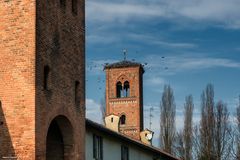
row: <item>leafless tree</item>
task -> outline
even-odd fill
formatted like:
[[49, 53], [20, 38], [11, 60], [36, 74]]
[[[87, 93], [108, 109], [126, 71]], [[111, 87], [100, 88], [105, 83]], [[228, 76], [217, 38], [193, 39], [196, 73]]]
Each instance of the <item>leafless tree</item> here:
[[232, 142], [231, 131], [231, 126], [229, 122], [229, 113], [227, 107], [227, 105], [220, 101], [219, 101], [216, 106], [215, 113], [215, 124], [214, 139], [215, 157], [216, 160], [221, 160], [230, 159], [230, 153], [232, 145], [231, 140]]
[[236, 127], [235, 134], [234, 139], [235, 137], [235, 144], [233, 145], [236, 145], [236, 153], [235, 151], [234, 155], [236, 159], [236, 160], [240, 160], [240, 97], [239, 95], [239, 100], [238, 105], [236, 109]]
[[214, 112], [214, 92], [213, 85], [209, 84], [208, 84], [205, 91], [203, 91], [201, 98], [202, 102], [201, 103], [202, 109], [200, 125], [200, 152], [199, 159], [202, 160], [215, 160], [214, 149], [215, 151], [214, 144], [214, 129], [215, 125]]
[[200, 135], [200, 139], [198, 157], [199, 160], [223, 160], [228, 159], [230, 158], [231, 144], [232, 139], [231, 136], [231, 126], [229, 120], [229, 113], [227, 109], [227, 105], [220, 101], [215, 105], [214, 102], [214, 92], [213, 85], [209, 84], [208, 84], [205, 91], [203, 91], [202, 98], [202, 111], [199, 131]]
[[102, 121], [104, 125], [105, 123], [106, 109], [106, 97], [105, 99], [106, 94], [105, 92], [104, 96], [105, 95], [100, 101], [100, 108], [102, 116]]
[[184, 138], [183, 134], [183, 130], [181, 130], [177, 132], [175, 140], [174, 148], [176, 156], [183, 160], [185, 160], [185, 155], [184, 157], [185, 153], [185, 150], [183, 136]]
[[192, 118], [194, 106], [193, 101], [193, 99], [191, 95], [190, 95], [185, 98], [184, 114], [184, 127], [183, 131], [179, 131], [177, 134], [176, 139], [176, 148], [175, 146], [176, 152], [178, 157], [184, 160], [191, 160], [192, 158], [192, 153], [193, 135], [193, 126]]
[[201, 154], [202, 156], [201, 151], [201, 144], [199, 136], [200, 138], [200, 132], [199, 125], [195, 125], [193, 129], [193, 149], [192, 156], [193, 154], [193, 159], [200, 160], [201, 158]]
[[173, 142], [175, 137], [175, 118], [176, 106], [174, 100], [173, 90], [171, 89], [170, 85], [166, 85], [165, 84], [163, 93], [162, 98], [160, 105], [160, 115], [160, 142], [161, 146], [166, 152], [171, 153], [172, 153], [173, 146]]
[[184, 159], [189, 160], [193, 159], [192, 158], [192, 154], [191, 156], [192, 150], [192, 146], [193, 130], [192, 126], [193, 124], [192, 119], [194, 106], [193, 101], [193, 99], [191, 95], [190, 95], [186, 97], [185, 110], [185, 114], [184, 127], [183, 136], [184, 142], [184, 146], [185, 150]]

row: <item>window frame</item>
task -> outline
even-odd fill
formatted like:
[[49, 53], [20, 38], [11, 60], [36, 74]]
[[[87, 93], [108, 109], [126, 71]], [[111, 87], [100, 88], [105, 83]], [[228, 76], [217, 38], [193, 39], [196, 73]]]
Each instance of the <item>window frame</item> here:
[[103, 160], [103, 140], [101, 136], [94, 134], [93, 135], [93, 158], [96, 160]]
[[129, 147], [125, 145], [121, 145], [121, 160], [129, 160]]

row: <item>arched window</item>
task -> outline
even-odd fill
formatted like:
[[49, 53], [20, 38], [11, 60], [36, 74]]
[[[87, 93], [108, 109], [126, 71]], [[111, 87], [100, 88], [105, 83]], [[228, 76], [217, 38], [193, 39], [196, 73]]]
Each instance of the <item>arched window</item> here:
[[117, 82], [116, 89], [117, 91], [116, 96], [117, 94], [117, 98], [121, 98], [122, 96], [122, 83], [121, 82]]
[[126, 116], [124, 115], [123, 114], [120, 118], [120, 125], [122, 125], [126, 124]]
[[124, 97], [129, 97], [130, 95], [130, 86], [128, 81], [125, 81], [124, 84]]

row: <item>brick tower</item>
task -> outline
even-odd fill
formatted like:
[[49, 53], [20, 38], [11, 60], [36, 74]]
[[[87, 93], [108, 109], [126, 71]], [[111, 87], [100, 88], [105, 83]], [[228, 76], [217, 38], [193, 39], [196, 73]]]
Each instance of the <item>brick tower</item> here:
[[143, 129], [143, 82], [143, 75], [144, 71], [143, 66], [139, 63], [124, 60], [116, 63], [105, 65], [106, 77], [106, 116], [113, 114], [120, 117], [120, 132], [138, 140], [140, 139], [140, 133]]
[[0, 0], [0, 108], [0, 159], [39, 160], [84, 160], [84, 155], [85, 127], [85, 31], [84, 33], [85, 19], [84, 10], [85, 4], [84, 0]]

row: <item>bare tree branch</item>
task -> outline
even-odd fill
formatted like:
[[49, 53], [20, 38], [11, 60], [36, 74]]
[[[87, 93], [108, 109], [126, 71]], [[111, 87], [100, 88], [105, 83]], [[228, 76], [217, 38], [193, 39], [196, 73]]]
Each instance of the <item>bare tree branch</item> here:
[[106, 98], [105, 100], [106, 93], [104, 94], [105, 96], [101, 99], [100, 104], [100, 108], [102, 116], [102, 120], [103, 124], [105, 123], [106, 109]]
[[165, 85], [160, 106], [160, 113], [161, 111], [160, 120], [160, 142], [161, 146], [166, 152], [171, 153], [172, 153], [173, 146], [173, 142], [175, 137], [175, 118], [176, 106], [174, 100], [173, 90], [171, 89], [170, 85]]
[[205, 91], [203, 91], [202, 96], [202, 112], [200, 126], [200, 143], [201, 141], [200, 148], [200, 153], [201, 155], [199, 157], [200, 160], [214, 160], [215, 155], [214, 154], [214, 128], [215, 124], [214, 115], [214, 92], [213, 85], [209, 84], [208, 84]]

